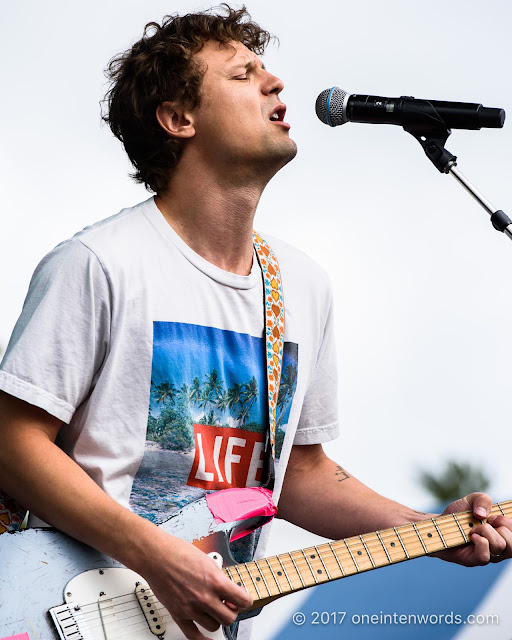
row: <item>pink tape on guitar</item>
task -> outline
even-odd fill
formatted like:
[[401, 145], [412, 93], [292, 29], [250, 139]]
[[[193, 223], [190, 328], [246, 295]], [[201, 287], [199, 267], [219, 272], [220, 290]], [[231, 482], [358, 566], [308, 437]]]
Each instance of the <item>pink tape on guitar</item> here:
[[0, 639], [1, 640], [30, 640], [30, 638], [28, 633], [21, 633], [23, 634], [19, 634], [11, 636], [10, 636]]
[[[216, 523], [227, 522], [235, 522], [255, 517], [265, 517], [270, 521], [278, 511], [273, 501], [271, 491], [261, 487], [249, 487], [247, 488], [235, 488], [218, 491], [214, 493], [206, 495], [206, 501]], [[249, 529], [237, 534], [233, 536], [232, 541], [244, 536], [251, 531]]]

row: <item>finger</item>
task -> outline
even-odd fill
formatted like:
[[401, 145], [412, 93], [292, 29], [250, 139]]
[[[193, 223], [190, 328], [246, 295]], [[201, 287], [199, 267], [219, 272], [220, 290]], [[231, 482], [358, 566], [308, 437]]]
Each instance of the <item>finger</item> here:
[[220, 615], [216, 615], [212, 616], [205, 612], [199, 610], [194, 616], [194, 621], [206, 630], [212, 632], [216, 631], [220, 626], [222, 624], [228, 626], [233, 622], [225, 622], [228, 620], [227, 616], [221, 617]]
[[[487, 540], [489, 560], [494, 560], [503, 554], [507, 546], [507, 542], [500, 532], [487, 523], [475, 527], [475, 533], [485, 540]], [[472, 540], [473, 542], [473, 536], [471, 536]]]
[[245, 587], [240, 586], [230, 581], [229, 582], [224, 590], [222, 598], [225, 602], [229, 602], [239, 609], [248, 609], [253, 603], [253, 599]]
[[[491, 547], [491, 561], [496, 562], [506, 559], [512, 558], [512, 521], [506, 518], [499, 517], [492, 520], [491, 526], [495, 527], [496, 532], [499, 534], [504, 542], [505, 546], [502, 550], [496, 550]], [[504, 520], [505, 524], [499, 524]]]
[[[238, 616], [239, 607], [227, 606], [225, 602], [218, 601], [209, 606], [209, 614], [216, 620], [220, 622], [224, 626], [229, 626], [234, 623]], [[197, 620], [202, 624], [199, 619]]]
[[489, 544], [487, 539], [476, 532], [473, 532], [471, 536], [471, 541], [474, 547], [474, 558], [471, 563], [475, 565], [486, 565], [490, 562], [490, 557]]
[[492, 499], [487, 494], [481, 493], [473, 493], [466, 496], [466, 499], [469, 504], [470, 508], [475, 516], [480, 519], [485, 519], [491, 513], [492, 503]]
[[509, 528], [512, 532], [512, 521], [511, 519], [501, 515], [491, 515], [487, 520], [489, 524], [495, 528], [502, 527]]
[[182, 620], [174, 617], [174, 620], [183, 633], [187, 640], [208, 640], [208, 638], [203, 635], [194, 622], [190, 620]]

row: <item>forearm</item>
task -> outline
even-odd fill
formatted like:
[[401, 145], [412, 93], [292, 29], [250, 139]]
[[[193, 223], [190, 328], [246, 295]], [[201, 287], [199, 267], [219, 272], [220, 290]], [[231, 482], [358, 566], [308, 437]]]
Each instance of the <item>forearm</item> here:
[[39, 517], [61, 530], [119, 561], [145, 578], [162, 604], [166, 607], [187, 638], [202, 638], [196, 627], [196, 622], [212, 632], [220, 624], [229, 625], [234, 622], [238, 609], [247, 609], [252, 603], [252, 599], [244, 589], [238, 586], [223, 573], [212, 559], [191, 544], [167, 533], [149, 521], [134, 514], [109, 497], [78, 465], [56, 446], [54, 442], [60, 425], [57, 420], [39, 409], [0, 393], [0, 486]]
[[376, 530], [383, 529], [428, 518], [428, 514], [421, 513], [386, 498], [377, 493], [353, 477], [333, 461], [326, 457], [320, 445], [303, 447], [297, 445], [293, 448], [279, 503], [278, 516], [319, 535], [333, 539], [338, 539]]
[[[138, 572], [144, 565], [144, 541], [158, 535], [158, 527], [137, 516], [114, 501], [72, 460], [53, 443], [50, 428], [46, 431], [30, 424], [30, 415], [24, 419], [25, 423], [12, 428], [5, 426], [0, 432], [0, 486], [36, 515], [48, 523], [110, 556]], [[41, 410], [34, 409], [34, 415]]]

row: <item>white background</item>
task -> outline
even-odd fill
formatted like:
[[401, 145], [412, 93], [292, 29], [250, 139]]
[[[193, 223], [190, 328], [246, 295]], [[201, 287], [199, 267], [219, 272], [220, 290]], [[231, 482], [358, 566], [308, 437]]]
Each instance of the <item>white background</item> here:
[[[332, 130], [319, 122], [313, 110], [317, 93], [335, 84], [355, 93], [474, 102], [506, 108], [512, 117], [512, 92], [510, 81], [512, 4], [506, 1], [455, 0], [420, 3], [405, 0], [303, 3], [290, 0], [257, 0], [248, 5], [253, 17], [280, 39], [280, 46], [271, 46], [264, 59], [267, 67], [285, 81], [283, 98], [300, 154], [271, 182], [261, 201], [255, 227], [282, 237], [313, 255], [331, 275], [336, 297], [336, 328], [339, 354], [342, 438], [327, 450], [348, 469], [382, 494], [420, 508], [428, 508], [431, 500], [418, 484], [419, 469], [438, 469], [451, 457], [481, 465], [492, 480], [491, 490], [498, 500], [512, 497], [510, 478], [510, 399], [512, 395], [511, 296], [512, 242], [491, 228], [487, 215], [451, 177], [442, 175], [427, 160], [417, 142], [399, 127], [349, 124]], [[0, 135], [1, 222], [0, 229], [0, 343], [5, 348], [36, 263], [49, 249], [82, 227], [148, 197], [147, 192], [128, 178], [130, 167], [120, 144], [100, 121], [99, 103], [105, 89], [102, 71], [110, 58], [140, 38], [144, 24], [167, 13], [192, 11], [208, 5], [187, 1], [129, 0], [76, 2], [32, 0], [2, 4]], [[496, 206], [512, 214], [512, 123], [502, 130], [454, 131], [446, 146], [459, 157], [459, 168]]]

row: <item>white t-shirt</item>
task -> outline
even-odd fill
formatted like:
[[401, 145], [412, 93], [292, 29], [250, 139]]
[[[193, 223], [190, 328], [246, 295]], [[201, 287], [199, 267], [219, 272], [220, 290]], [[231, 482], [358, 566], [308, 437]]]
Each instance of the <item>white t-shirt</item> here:
[[[39, 407], [63, 421], [57, 443], [115, 500], [157, 523], [207, 491], [235, 487], [261, 484], [262, 450], [267, 421], [262, 275], [256, 258], [249, 276], [242, 276], [220, 270], [191, 250], [166, 222], [152, 198], [81, 231], [46, 255], [35, 271], [22, 312], [0, 367], [0, 389]], [[281, 268], [285, 307], [285, 345], [278, 417], [275, 496], [277, 500], [292, 443], [313, 445], [337, 436], [336, 369], [330, 289], [323, 271], [305, 254], [278, 240], [264, 236], [275, 252]]]

